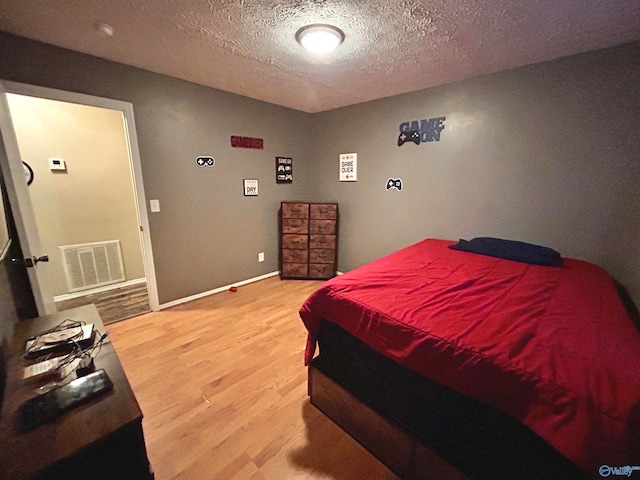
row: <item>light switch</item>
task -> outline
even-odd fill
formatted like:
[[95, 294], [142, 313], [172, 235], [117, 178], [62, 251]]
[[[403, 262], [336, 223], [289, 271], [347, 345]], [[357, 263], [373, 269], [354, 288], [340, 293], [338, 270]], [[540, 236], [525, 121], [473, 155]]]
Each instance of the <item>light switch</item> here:
[[160, 207], [159, 200], [155, 199], [151, 199], [153, 200], [150, 200], [150, 211], [153, 212], [160, 212]]

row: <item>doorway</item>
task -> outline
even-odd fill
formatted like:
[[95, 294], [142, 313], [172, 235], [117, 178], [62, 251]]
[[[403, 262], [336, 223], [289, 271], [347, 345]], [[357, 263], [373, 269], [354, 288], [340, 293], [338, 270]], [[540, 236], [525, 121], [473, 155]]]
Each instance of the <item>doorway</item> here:
[[[10, 176], [9, 195], [20, 211], [19, 236], [25, 238], [29, 247], [24, 259], [34, 259], [34, 266], [29, 273], [39, 314], [51, 313], [58, 308], [65, 309], [85, 303], [96, 303], [100, 311], [102, 302], [105, 323], [142, 312], [141, 300], [146, 301], [153, 311], [159, 308], [138, 150], [131, 104], [112, 100], [8, 82], [0, 82], [3, 89], [0, 108], [5, 119], [1, 126], [9, 163]], [[49, 262], [37, 262], [47, 254]], [[22, 179], [15, 174], [22, 170]]]

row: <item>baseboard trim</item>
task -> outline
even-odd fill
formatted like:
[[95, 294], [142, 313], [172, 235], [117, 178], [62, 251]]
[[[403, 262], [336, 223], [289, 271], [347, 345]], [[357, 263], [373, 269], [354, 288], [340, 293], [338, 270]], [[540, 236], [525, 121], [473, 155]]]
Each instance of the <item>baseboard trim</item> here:
[[146, 282], [146, 278], [142, 278], [134, 279], [127, 281], [96, 288], [84, 290], [72, 293], [59, 295], [53, 297], [54, 302], [60, 302], [94, 294], [101, 293], [112, 290], [136, 285]]
[[268, 278], [279, 275], [280, 271], [275, 271], [256, 277], [226, 285], [215, 289], [179, 299], [158, 305], [160, 310], [186, 303], [195, 300], [214, 294], [224, 291], [226, 291], [230, 288], [244, 285], [256, 282]]

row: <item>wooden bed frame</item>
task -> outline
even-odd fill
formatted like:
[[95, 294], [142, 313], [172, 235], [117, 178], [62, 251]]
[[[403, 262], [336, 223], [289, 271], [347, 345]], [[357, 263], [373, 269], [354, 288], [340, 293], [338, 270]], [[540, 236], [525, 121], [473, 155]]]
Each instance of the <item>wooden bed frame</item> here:
[[311, 403], [340, 427], [402, 479], [457, 480], [483, 479], [488, 480], [519, 478], [533, 480], [560, 478], [567, 480], [582, 480], [596, 477], [586, 475], [550, 445], [516, 420], [490, 406], [461, 394], [417, 374], [386, 358], [331, 322], [321, 321], [318, 341], [321, 352], [308, 366], [308, 393]]
[[312, 404], [344, 430], [398, 476], [403, 479], [448, 480], [469, 480], [469, 477], [427, 447], [417, 439], [397, 425], [380, 414], [318, 369], [312, 363], [308, 368], [308, 392]]

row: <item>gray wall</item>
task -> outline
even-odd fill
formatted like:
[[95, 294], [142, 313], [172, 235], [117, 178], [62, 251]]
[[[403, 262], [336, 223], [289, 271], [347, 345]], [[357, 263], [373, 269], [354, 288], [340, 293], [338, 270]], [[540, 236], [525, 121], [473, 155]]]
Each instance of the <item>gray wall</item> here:
[[[0, 33], [0, 78], [130, 101], [134, 104], [147, 198], [160, 198], [162, 212], [149, 215], [161, 302], [166, 302], [278, 269], [276, 216], [279, 200], [304, 199], [341, 202], [339, 269], [347, 270], [426, 237], [453, 238], [492, 235], [548, 245], [568, 256], [597, 262], [630, 288], [636, 302], [640, 302], [640, 135], [635, 134], [640, 122], [640, 43], [590, 53], [319, 114], [313, 116]], [[438, 143], [396, 145], [399, 123], [446, 115], [445, 128]], [[358, 183], [338, 182], [338, 154], [358, 152]], [[294, 157], [294, 185], [277, 186], [274, 179], [274, 156]], [[231, 149], [228, 138], [233, 134], [265, 138], [265, 151]], [[242, 178], [260, 179], [260, 197], [242, 197]], [[212, 154], [218, 160], [215, 169], [195, 169], [192, 160], [199, 154]], [[404, 191], [384, 190], [389, 177], [403, 178]], [[266, 252], [266, 263], [256, 263], [258, 251]]]
[[[496, 236], [552, 246], [566, 256], [589, 260], [606, 268], [632, 291], [635, 301], [640, 303], [640, 89], [640, 43], [599, 51], [314, 115], [314, 199], [339, 201], [341, 214], [340, 270], [347, 270], [426, 237], [454, 239], [478, 236]], [[439, 142], [397, 145], [400, 122], [446, 116], [445, 127]], [[358, 180], [355, 184], [338, 182], [338, 154], [358, 152]], [[389, 177], [403, 179], [404, 191], [384, 190]]]
[[[280, 201], [307, 197], [305, 186], [311, 181], [307, 140], [301, 133], [309, 131], [310, 115], [111, 62], [0, 33], [0, 78], [9, 80], [127, 101], [133, 103], [147, 199], [160, 199], [161, 213], [149, 213], [160, 302], [164, 303], [277, 270], [277, 212]], [[294, 183], [290, 185], [275, 185], [275, 159], [277, 155], [294, 157]], [[239, 149], [230, 147], [230, 135], [264, 138], [264, 150]], [[244, 197], [242, 184], [244, 178], [259, 179], [259, 197]], [[197, 168], [194, 162], [197, 155], [213, 155], [216, 160], [215, 168]], [[257, 263], [257, 253], [264, 251], [265, 263]]]

